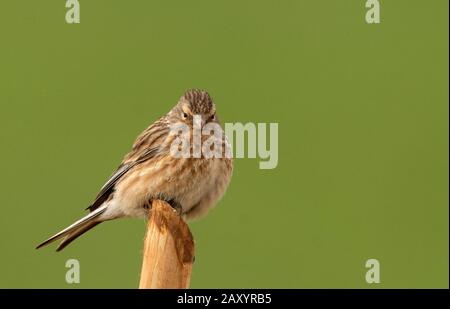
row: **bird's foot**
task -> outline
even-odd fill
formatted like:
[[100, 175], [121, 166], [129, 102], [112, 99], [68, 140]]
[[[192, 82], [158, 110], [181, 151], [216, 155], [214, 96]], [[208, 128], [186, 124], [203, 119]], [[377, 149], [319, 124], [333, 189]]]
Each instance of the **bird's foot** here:
[[165, 201], [174, 209], [174, 210], [180, 217], [182, 214], [182, 208], [181, 204], [176, 201], [172, 199], [172, 200]]
[[[164, 201], [170, 205], [176, 213], [180, 216], [183, 214], [182, 205], [173, 199], [169, 199], [157, 198]], [[147, 204], [144, 205], [144, 208], [150, 210], [152, 207], [152, 203], [154, 199], [150, 199]]]

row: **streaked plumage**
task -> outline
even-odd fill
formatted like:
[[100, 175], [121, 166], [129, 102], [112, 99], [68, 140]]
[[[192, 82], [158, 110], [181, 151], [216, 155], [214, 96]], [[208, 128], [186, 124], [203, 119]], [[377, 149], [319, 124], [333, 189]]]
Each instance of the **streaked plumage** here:
[[[138, 136], [131, 150], [124, 158], [121, 164], [116, 171], [101, 189], [94, 201], [88, 208], [91, 213], [53, 236], [41, 244], [37, 248], [44, 246], [58, 239], [62, 240], [56, 251], [61, 250], [78, 237], [101, 222], [123, 217], [131, 217], [140, 218], [147, 217], [148, 213], [147, 204], [153, 199], [163, 199], [175, 206], [181, 207], [181, 213], [187, 220], [203, 216], [222, 197], [228, 186], [232, 174], [233, 164], [231, 158], [176, 158], [170, 155], [170, 145], [175, 136], [170, 134], [170, 125], [179, 122], [183, 122], [192, 128], [192, 116], [198, 114], [202, 116], [202, 123], [214, 122], [219, 123], [215, 113], [215, 105], [207, 92], [195, 89], [186, 92], [180, 99], [176, 106], [167, 114], [152, 124]], [[221, 140], [224, 149], [228, 147], [226, 139]]]

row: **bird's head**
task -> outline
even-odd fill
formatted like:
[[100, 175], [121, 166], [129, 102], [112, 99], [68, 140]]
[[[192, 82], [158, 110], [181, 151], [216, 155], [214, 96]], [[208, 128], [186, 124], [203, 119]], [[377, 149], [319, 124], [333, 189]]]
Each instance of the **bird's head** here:
[[184, 95], [180, 98], [177, 104], [171, 111], [169, 114], [169, 118], [171, 123], [181, 122], [186, 124], [192, 127], [195, 115], [197, 119], [201, 119], [201, 126], [203, 127], [205, 124], [213, 122], [214, 123], [219, 123], [214, 102], [210, 96], [207, 91], [196, 89], [186, 91]]

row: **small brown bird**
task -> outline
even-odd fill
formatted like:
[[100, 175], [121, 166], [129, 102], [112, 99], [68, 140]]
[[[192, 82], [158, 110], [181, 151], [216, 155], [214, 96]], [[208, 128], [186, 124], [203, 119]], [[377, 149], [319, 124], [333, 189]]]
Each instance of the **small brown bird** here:
[[[132, 149], [125, 157], [116, 171], [101, 189], [94, 201], [88, 208], [90, 213], [37, 246], [39, 248], [59, 239], [63, 239], [56, 250], [61, 250], [81, 235], [104, 221], [125, 217], [146, 218], [149, 212], [147, 205], [154, 199], [161, 199], [166, 201], [179, 211], [182, 216], [187, 220], [203, 216], [223, 196], [231, 179], [233, 164], [232, 160], [229, 156], [213, 157], [208, 158], [203, 155], [199, 156], [179, 157], [172, 155], [171, 146], [181, 134], [172, 130], [173, 125], [180, 123], [191, 129], [187, 140], [191, 140], [195, 125], [194, 118], [200, 119], [202, 129], [206, 124], [216, 124], [220, 129], [220, 125], [216, 112], [215, 104], [206, 91], [194, 89], [186, 92], [171, 111], [144, 130], [137, 138], [133, 145]], [[221, 139], [217, 141], [224, 149], [229, 149], [228, 143], [222, 132]], [[191, 154], [196, 143], [190, 143], [188, 150]], [[201, 136], [202, 142], [209, 136]]]

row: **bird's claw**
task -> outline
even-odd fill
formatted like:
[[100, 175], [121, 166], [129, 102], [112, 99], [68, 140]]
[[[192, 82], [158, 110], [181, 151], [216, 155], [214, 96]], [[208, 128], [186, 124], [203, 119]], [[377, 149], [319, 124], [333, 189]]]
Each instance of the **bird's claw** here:
[[172, 201], [167, 202], [169, 203], [169, 204], [178, 215], [181, 216], [182, 214], [182, 208], [181, 204], [180, 204], [177, 202], [172, 200]]

